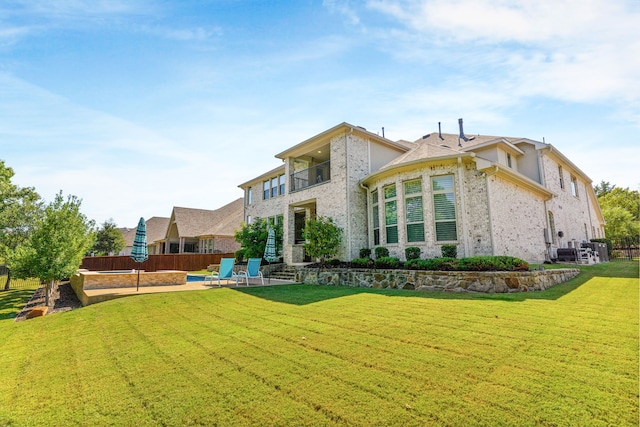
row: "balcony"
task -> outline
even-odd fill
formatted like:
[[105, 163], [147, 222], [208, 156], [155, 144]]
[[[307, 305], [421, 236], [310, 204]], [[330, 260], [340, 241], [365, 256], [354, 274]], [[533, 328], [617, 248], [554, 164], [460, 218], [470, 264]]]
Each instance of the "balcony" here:
[[322, 184], [330, 181], [330, 160], [291, 174], [291, 192], [299, 191], [309, 187]]

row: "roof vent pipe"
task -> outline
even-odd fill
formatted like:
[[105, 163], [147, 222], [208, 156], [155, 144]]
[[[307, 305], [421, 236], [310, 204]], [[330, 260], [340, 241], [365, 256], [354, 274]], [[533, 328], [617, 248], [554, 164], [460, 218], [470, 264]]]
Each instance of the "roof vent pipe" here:
[[442, 138], [441, 129], [441, 122], [438, 122], [439, 130], [439, 138], [442, 140], [444, 140], [443, 136]]
[[385, 135], [384, 126], [383, 128], [382, 126], [382, 136], [384, 139]]
[[463, 119], [461, 118], [460, 117], [458, 121], [459, 123], [459, 138], [465, 141], [465, 142], [469, 140], [467, 138], [464, 134], [463, 125]]

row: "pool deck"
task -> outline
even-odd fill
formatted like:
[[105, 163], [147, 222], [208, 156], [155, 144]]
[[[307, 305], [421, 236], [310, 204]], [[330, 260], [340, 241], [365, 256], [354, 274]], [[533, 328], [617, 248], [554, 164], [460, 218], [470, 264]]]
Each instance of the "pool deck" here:
[[[209, 283], [205, 284], [203, 281], [189, 282], [183, 285], [151, 286], [140, 286], [137, 291], [135, 287], [117, 288], [87, 289], [82, 291], [84, 296], [78, 296], [84, 306], [127, 296], [156, 293], [190, 291], [212, 289], [230, 288], [232, 289], [236, 288], [235, 281], [231, 281], [221, 280], [221, 287], [218, 286], [217, 282]], [[269, 286], [295, 283], [296, 282], [282, 280], [265, 278], [264, 282], [264, 286]], [[254, 279], [250, 279], [248, 285], [243, 282], [239, 283], [238, 288], [254, 287], [258, 287], [262, 286], [260, 280]]]

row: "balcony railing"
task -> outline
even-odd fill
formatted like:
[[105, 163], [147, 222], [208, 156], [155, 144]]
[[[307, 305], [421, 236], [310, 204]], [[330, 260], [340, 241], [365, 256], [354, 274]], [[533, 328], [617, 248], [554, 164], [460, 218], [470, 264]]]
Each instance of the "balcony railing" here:
[[291, 191], [298, 191], [308, 187], [318, 185], [330, 181], [330, 161], [327, 161], [313, 166], [307, 169], [296, 172], [291, 175]]

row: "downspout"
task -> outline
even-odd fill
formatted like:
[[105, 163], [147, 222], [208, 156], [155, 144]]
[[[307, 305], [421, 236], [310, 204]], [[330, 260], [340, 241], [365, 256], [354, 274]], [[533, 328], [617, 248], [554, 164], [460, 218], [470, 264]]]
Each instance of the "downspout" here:
[[372, 229], [372, 219], [369, 214], [369, 208], [368, 204], [369, 196], [369, 187], [365, 185], [360, 181], [359, 182], [359, 187], [365, 190], [365, 203], [367, 222], [367, 234], [366, 232], [367, 240], [367, 247], [371, 247], [370, 229], [371, 231]]
[[353, 128], [350, 128], [349, 132], [345, 135], [345, 157], [345, 172], [346, 176], [345, 183], [346, 199], [347, 207], [346, 211], [347, 217], [346, 219], [347, 223], [347, 257], [346, 261], [351, 260], [352, 246], [351, 223], [351, 217], [350, 212], [351, 208], [350, 185], [349, 162], [350, 164], [349, 150], [350, 146], [349, 141], [350, 137], [353, 133]]
[[462, 158], [458, 156], [457, 160], [458, 176], [458, 191], [460, 195], [460, 199], [462, 216], [462, 233], [464, 237], [463, 241], [464, 253], [464, 257], [470, 256], [469, 245], [469, 237], [467, 233], [468, 228], [467, 225], [467, 215], [465, 199], [462, 182], [464, 177], [464, 166], [462, 162]]
[[[538, 164], [539, 172], [543, 186], [548, 189], [545, 171], [542, 158], [548, 153], [552, 151], [553, 147], [549, 146], [543, 149], [538, 152]], [[548, 258], [549, 263], [553, 258], [553, 254], [552, 247], [556, 236], [551, 236], [551, 242], [547, 244], [545, 235], [545, 244], [547, 251], [545, 258], [546, 262]], [[545, 221], [550, 235], [552, 230], [551, 225], [549, 222], [549, 209], [547, 203], [549, 199], [545, 198], [543, 202], [544, 208]]]

